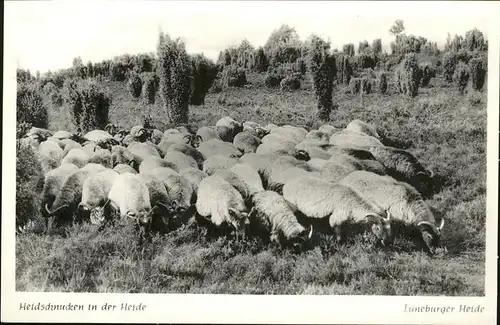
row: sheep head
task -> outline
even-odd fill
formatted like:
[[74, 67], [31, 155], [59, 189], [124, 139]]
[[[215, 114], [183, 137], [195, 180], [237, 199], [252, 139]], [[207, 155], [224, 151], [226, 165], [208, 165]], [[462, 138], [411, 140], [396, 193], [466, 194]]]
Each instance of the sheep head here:
[[384, 247], [387, 244], [392, 244], [394, 240], [394, 236], [391, 225], [391, 215], [389, 211], [386, 211], [386, 216], [382, 216], [375, 214], [367, 214], [364, 221], [371, 225], [371, 230], [372, 232]]
[[426, 221], [420, 221], [417, 225], [421, 235], [421, 243], [424, 249], [428, 254], [433, 255], [436, 253], [436, 248], [441, 246], [441, 232], [445, 222], [444, 218], [441, 218], [440, 225], [436, 227], [433, 223]]

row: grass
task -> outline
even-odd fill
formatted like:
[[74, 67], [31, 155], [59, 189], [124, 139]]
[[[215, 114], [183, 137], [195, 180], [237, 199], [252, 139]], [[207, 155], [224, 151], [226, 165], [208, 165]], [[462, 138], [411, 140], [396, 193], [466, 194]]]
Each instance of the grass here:
[[[436, 213], [447, 218], [442, 238], [449, 254], [432, 257], [425, 255], [403, 239], [397, 239], [396, 247], [382, 250], [355, 240], [342, 246], [331, 244], [329, 238], [321, 238], [320, 245], [298, 254], [263, 244], [255, 239], [241, 244], [225, 237], [210, 241], [197, 226], [186, 226], [163, 236], [156, 236], [150, 246], [137, 247], [132, 228], [118, 226], [99, 232], [90, 225], [72, 227], [67, 236], [27, 234], [18, 235], [16, 242], [16, 289], [20, 291], [76, 291], [133, 293], [138, 292], [265, 294], [428, 295], [484, 296], [486, 195], [486, 92], [461, 95], [453, 88], [449, 88], [441, 78], [433, 78], [428, 88], [420, 89], [417, 98], [407, 98], [390, 91], [387, 95], [371, 94], [360, 97], [347, 94], [344, 86], [336, 86], [333, 102], [339, 107], [330, 115], [332, 125], [342, 127], [356, 118], [372, 123], [395, 144], [405, 147], [435, 172], [439, 180], [435, 193], [427, 200]], [[217, 94], [209, 94], [204, 105], [190, 107], [190, 122], [199, 125], [212, 125], [222, 116], [229, 115], [238, 120], [250, 120], [261, 123], [314, 125], [315, 101], [310, 81], [304, 82], [301, 90], [292, 93], [266, 89], [263, 85], [263, 75], [251, 74], [247, 87], [229, 89]], [[128, 93], [125, 82], [104, 82], [114, 96], [109, 119], [126, 128], [142, 122], [140, 114], [151, 114], [155, 123], [161, 128], [166, 125], [160, 104], [146, 105]], [[49, 128], [71, 129], [69, 115], [64, 107], [49, 106]]]

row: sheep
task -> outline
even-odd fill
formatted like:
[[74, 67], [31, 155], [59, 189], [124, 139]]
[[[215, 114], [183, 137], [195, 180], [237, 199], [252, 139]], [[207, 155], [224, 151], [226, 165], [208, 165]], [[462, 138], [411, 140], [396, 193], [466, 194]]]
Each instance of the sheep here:
[[439, 222], [416, 189], [406, 183], [398, 181], [389, 176], [382, 176], [366, 171], [358, 171], [350, 174], [343, 179], [340, 184], [347, 186], [361, 193], [369, 199], [388, 211], [393, 215], [395, 219], [402, 220], [405, 225], [408, 226], [411, 235], [416, 238], [426, 252], [430, 254], [434, 254], [437, 247], [441, 246], [440, 239], [445, 220], [442, 217]]
[[151, 205], [148, 187], [141, 180], [137, 174], [125, 173], [117, 176], [109, 192], [108, 197], [109, 202], [106, 206], [105, 213], [105, 223], [113, 221], [110, 217], [111, 212], [115, 211], [119, 211], [121, 219], [128, 218], [135, 220], [137, 226], [141, 227], [146, 235], [149, 234], [149, 229], [152, 222], [151, 213]]
[[92, 130], [84, 135], [84, 138], [90, 141], [99, 142], [97, 141], [103, 140], [110, 139], [114, 137], [106, 131], [102, 130]]
[[157, 129], [153, 129], [152, 132], [151, 139], [154, 144], [158, 145], [163, 137], [163, 132]]
[[46, 172], [55, 168], [59, 166], [63, 155], [63, 150], [55, 142], [51, 141], [43, 141], [38, 147], [37, 156], [42, 166], [42, 171]]
[[201, 126], [197, 131], [195, 135], [201, 139], [201, 142], [207, 141], [213, 139], [219, 140], [223, 141], [222, 140], [219, 136], [215, 127], [205, 126]]
[[241, 195], [232, 185], [222, 178], [218, 176], [212, 175], [202, 180], [199, 185], [197, 195], [198, 199], [196, 203], [196, 209], [199, 215], [207, 219], [218, 228], [225, 224], [231, 226], [235, 229], [237, 237], [245, 234], [246, 227], [249, 224], [247, 208]]
[[128, 172], [133, 174], [137, 174], [138, 173], [134, 168], [129, 165], [123, 164], [118, 164], [112, 169], [114, 170], [120, 174], [122, 174]]
[[51, 136], [52, 136], [53, 133], [47, 129], [35, 127], [33, 127], [26, 133], [26, 137], [31, 137], [38, 140], [40, 142], [46, 141], [47, 138]]
[[328, 161], [319, 173], [321, 179], [336, 184], [346, 176], [352, 172], [358, 170], [351, 167], [353, 166], [339, 164], [334, 162]]
[[311, 158], [328, 159], [332, 156], [328, 151], [316, 146], [309, 146], [305, 149], [301, 149], [304, 147], [296, 147], [296, 149], [303, 150], [307, 152]]
[[261, 141], [262, 143], [273, 142], [282, 143], [287, 146], [290, 147], [294, 147], [301, 141], [296, 141], [292, 138], [283, 136], [278, 134], [267, 134], [267, 135], [263, 137]]
[[265, 141], [267, 142], [262, 142], [262, 144], [256, 149], [256, 153], [265, 155], [266, 154], [273, 154], [277, 152], [284, 152], [291, 151], [295, 149], [295, 143], [282, 141], [283, 142], [273, 141]]
[[140, 163], [139, 168], [139, 174], [143, 174], [150, 170], [154, 169], [158, 167], [167, 167], [172, 169], [176, 171], [177, 172], [179, 171], [178, 167], [173, 163], [165, 160], [159, 157], [153, 156], [149, 156], [144, 158], [144, 160]]
[[371, 225], [371, 230], [383, 245], [392, 243], [393, 237], [391, 226], [391, 216], [389, 212], [368, 200], [360, 194], [352, 189], [346, 186], [334, 184], [316, 177], [299, 177], [286, 183], [283, 188], [283, 197], [290, 205], [293, 211], [299, 211], [306, 216], [305, 220], [312, 223], [314, 218], [318, 221], [324, 221], [328, 218], [329, 229], [334, 230], [337, 241], [344, 241], [345, 235], [342, 226], [353, 221], [354, 224]]
[[63, 164], [73, 164], [81, 168], [86, 165], [89, 161], [90, 157], [87, 152], [82, 149], [84, 148], [76, 148], [69, 150], [69, 151], [64, 157], [61, 162], [61, 166]]
[[374, 137], [361, 133], [345, 130], [336, 133], [331, 136], [329, 142], [334, 145], [343, 148], [367, 149], [371, 147], [378, 146], [382, 147], [383, 146], [382, 142], [378, 139]]
[[180, 152], [186, 155], [191, 157], [197, 162], [198, 168], [202, 168], [205, 157], [199, 150], [187, 144], [173, 144], [168, 148], [167, 153], [170, 152], [175, 151]]
[[106, 169], [105, 167], [99, 164], [87, 164], [82, 168], [73, 173], [64, 181], [63, 185], [52, 206], [51, 210], [47, 209], [47, 230], [51, 229], [54, 223], [57, 226], [62, 226], [73, 221], [73, 216], [81, 199], [82, 195], [83, 184], [86, 179]]
[[311, 158], [307, 163], [312, 170], [315, 171], [321, 171], [325, 166], [328, 162], [328, 160], [319, 158]]
[[113, 167], [112, 156], [110, 151], [106, 149], [102, 149], [100, 148], [98, 146], [90, 157], [88, 161], [88, 163], [95, 163], [103, 165], [105, 167], [112, 169]]
[[268, 124], [264, 127], [264, 130], [269, 133], [272, 131], [270, 130], [274, 130], [272, 129], [279, 127], [276, 124], [270, 123]]
[[165, 132], [159, 144], [158, 145], [163, 151], [167, 151], [170, 146], [174, 144], [188, 144], [194, 147], [198, 147], [199, 143], [203, 140], [199, 136], [190, 134], [178, 133], [169, 132], [169, 133]]
[[414, 187], [425, 196], [429, 195], [432, 189], [432, 182], [434, 174], [432, 171], [424, 168], [417, 158], [407, 151], [391, 147], [374, 147], [369, 147], [369, 150], [377, 160], [385, 166], [388, 174], [398, 180], [406, 182]]
[[273, 161], [271, 165], [268, 173], [266, 173], [268, 185], [271, 186], [276, 183], [280, 184], [279, 183], [279, 177], [282, 172], [291, 167], [295, 167], [303, 169], [308, 172], [312, 171], [307, 162], [299, 160], [291, 156], [285, 155], [279, 157]]
[[151, 205], [152, 206], [151, 213], [152, 217], [151, 230], [155, 232], [165, 233], [169, 230], [174, 228], [175, 226], [174, 222], [177, 215], [174, 213], [176, 208], [176, 203], [170, 199], [167, 189], [163, 181], [159, 180], [151, 175], [139, 174], [138, 178], [147, 186]]
[[233, 144], [235, 147], [243, 153], [249, 153], [256, 152], [257, 148], [260, 146], [262, 142], [261, 142], [260, 138], [247, 131], [246, 131], [239, 133], [234, 137]]
[[318, 130], [312, 130], [306, 134], [305, 140], [310, 140], [317, 141], [321, 143], [329, 143], [329, 139], [331, 135], [328, 134]]
[[72, 149], [77, 148], [82, 148], [82, 145], [75, 141], [70, 139], [64, 139], [60, 141], [63, 145], [63, 158], [65, 157], [68, 152]]
[[352, 121], [345, 127], [345, 130], [361, 133], [370, 136], [380, 139], [380, 137], [376, 130], [376, 128], [370, 124], [367, 123], [358, 119], [356, 119]]
[[213, 155], [208, 158], [208, 159], [204, 161], [202, 170], [209, 175], [211, 175], [218, 171], [222, 170], [226, 170], [229, 169], [238, 162], [236, 159], [231, 158], [221, 155]]
[[252, 167], [255, 171], [257, 171], [261, 178], [264, 188], [267, 188], [268, 184], [267, 185], [268, 172], [273, 161], [270, 156], [257, 154], [257, 153], [244, 154], [240, 159], [240, 162], [246, 163]]
[[282, 127], [275, 128], [270, 131], [270, 135], [274, 134], [286, 139], [290, 139], [296, 142], [297, 143], [303, 140], [308, 132], [305, 129], [297, 127], [289, 126], [280, 126]]
[[153, 156], [160, 158], [162, 158], [161, 157], [157, 150], [148, 145], [144, 143], [138, 142], [132, 142], [127, 148], [132, 154], [134, 157], [134, 162], [135, 166], [133, 167], [138, 167], [144, 159], [148, 157]]
[[118, 126], [112, 123], [108, 123], [105, 127], [104, 130], [110, 134], [110, 135], [115, 136], [119, 131], [119, 130]]
[[254, 122], [248, 121], [246, 121], [242, 123], [243, 130], [241, 131], [246, 131], [257, 137], [261, 139], [270, 132], [268, 131], [259, 124]]
[[282, 190], [285, 183], [299, 177], [311, 176], [320, 177], [320, 173], [313, 171], [309, 171], [303, 168], [297, 167], [289, 167], [281, 171], [281, 169], [275, 173], [267, 189], [282, 194]]
[[239, 162], [231, 167], [230, 170], [233, 173], [244, 182], [250, 196], [254, 195], [254, 194], [259, 192], [264, 191], [262, 180], [260, 176], [257, 171], [253, 169], [251, 165], [243, 162]]
[[193, 190], [193, 192], [191, 200], [191, 204], [197, 203], [196, 202], [197, 198], [197, 194], [199, 183], [205, 178], [209, 176], [204, 172], [196, 168], [185, 168], [180, 171], [180, 175], [184, 177], [189, 183], [191, 186]]
[[56, 131], [52, 136], [54, 138], [60, 140], [66, 139], [70, 139], [73, 135], [73, 133], [68, 131], [62, 130], [58, 130], [60, 131]]
[[327, 124], [323, 124], [318, 130], [319, 131], [329, 135], [330, 138], [334, 133], [335, 133], [339, 131], [339, 129], [333, 126]]
[[204, 157], [207, 158], [214, 155], [221, 155], [232, 158], [238, 158], [242, 156], [242, 153], [236, 147], [229, 143], [218, 140], [214, 139], [202, 142], [198, 148], [199, 153], [200, 151]]
[[80, 221], [89, 221], [94, 224], [98, 224], [102, 222], [103, 211], [104, 205], [107, 201], [109, 192], [116, 178], [119, 174], [115, 171], [111, 169], [107, 169], [89, 177], [83, 181], [81, 201], [78, 206], [78, 215]]
[[58, 167], [46, 173], [44, 179], [44, 183], [42, 195], [42, 214], [47, 222], [47, 216], [46, 211], [50, 211], [50, 210], [64, 183], [69, 176], [74, 173], [79, 169], [76, 165], [69, 163], [64, 163]]
[[97, 142], [91, 141], [87, 141], [82, 147], [83, 150], [87, 153], [89, 157], [92, 156], [93, 153], [96, 149], [98, 147]]
[[165, 155], [164, 160], [172, 165], [174, 170], [179, 171], [186, 168], [198, 168], [198, 165], [195, 159], [179, 151], [170, 151]]
[[232, 142], [234, 138], [235, 135], [244, 130], [242, 124], [231, 118], [232, 117], [225, 116], [218, 120], [215, 125], [216, 129], [217, 132], [219, 136], [223, 141]]
[[131, 151], [127, 148], [123, 146], [119, 145], [112, 147], [111, 152], [112, 162], [113, 166], [118, 166], [116, 165], [123, 164], [128, 165], [132, 167], [134, 167], [135, 159], [134, 161], [134, 156]]
[[286, 246], [290, 246], [296, 249], [301, 248], [307, 241], [311, 239], [313, 232], [312, 224], [308, 230], [300, 224], [291, 209], [282, 196], [272, 191], [262, 191], [254, 195], [252, 199], [253, 203], [253, 207], [249, 215], [250, 223], [250, 230], [252, 233], [259, 232], [259, 233], [269, 235], [271, 241]]
[[143, 173], [146, 175], [152, 175], [157, 179], [162, 181], [165, 185], [169, 194], [170, 199], [172, 202], [175, 201], [174, 205], [178, 214], [186, 217], [191, 206], [191, 201], [193, 193], [193, 190], [188, 180], [182, 176], [174, 170], [170, 168], [164, 167], [158, 167], [151, 170], [148, 170]]

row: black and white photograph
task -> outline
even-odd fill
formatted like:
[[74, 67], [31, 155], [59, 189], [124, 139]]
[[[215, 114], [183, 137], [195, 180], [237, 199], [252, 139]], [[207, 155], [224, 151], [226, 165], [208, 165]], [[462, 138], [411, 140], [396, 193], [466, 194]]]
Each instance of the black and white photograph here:
[[[380, 322], [431, 320], [482, 323], [496, 319], [498, 184], [498, 71], [500, 31], [494, 15], [500, 8], [495, 2], [226, 1], [6, 1], [5, 28], [2, 212], [2, 297], [19, 297], [2, 307], [2, 319], [57, 319], [59, 312], [71, 322], [88, 320], [116, 319], [141, 321], [141, 312], [156, 321], [182, 321], [173, 309], [193, 312], [201, 304], [196, 320], [217, 321], [254, 313], [237, 321], [344, 323], [369, 319]], [[285, 307], [269, 308], [277, 299], [302, 299]], [[307, 309], [320, 310], [323, 318], [307, 318]], [[367, 316], [355, 304], [358, 299], [367, 305]], [[253, 299], [245, 305], [233, 306], [242, 297]], [[163, 298], [171, 313], [161, 316]], [[201, 318], [208, 309], [217, 316]], [[466, 299], [459, 303], [448, 297]]]

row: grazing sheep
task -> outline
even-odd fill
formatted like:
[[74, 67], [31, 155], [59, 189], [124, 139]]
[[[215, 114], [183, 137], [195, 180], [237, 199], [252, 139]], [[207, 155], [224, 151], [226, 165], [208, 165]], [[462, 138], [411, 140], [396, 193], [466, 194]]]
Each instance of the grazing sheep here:
[[48, 215], [45, 213], [50, 210], [64, 183], [69, 176], [74, 173], [79, 169], [76, 165], [68, 163], [63, 163], [62, 165], [54, 169], [49, 171], [45, 174], [44, 185], [42, 195], [42, 214], [45, 218], [46, 222]]
[[219, 140], [223, 141], [222, 140], [219, 136], [215, 127], [205, 126], [201, 126], [197, 131], [196, 136], [200, 137], [201, 141], [202, 142], [207, 141], [213, 139]]
[[91, 141], [86, 141], [82, 147], [82, 148], [88, 155], [90, 157], [96, 149], [98, 147], [97, 142]]
[[161, 159], [161, 157], [157, 150], [148, 145], [144, 143], [136, 142], [132, 142], [127, 148], [132, 154], [134, 157], [134, 161], [135, 167], [140, 165], [144, 159], [151, 156], [155, 156]]
[[104, 130], [113, 136], [114, 136], [118, 133], [119, 129], [117, 125], [112, 123], [108, 123], [105, 127]]
[[65, 157], [68, 152], [72, 149], [77, 148], [82, 148], [81, 144], [73, 140], [69, 139], [64, 139], [60, 141], [63, 145], [63, 157]]
[[47, 129], [35, 127], [33, 127], [26, 133], [26, 137], [31, 137], [38, 140], [40, 142], [46, 141], [47, 138], [51, 136], [52, 136], [53, 133]]
[[154, 144], [158, 145], [163, 137], [163, 132], [157, 129], [153, 129], [152, 132], [151, 139]]
[[278, 127], [276, 124], [270, 123], [268, 124], [263, 128], [267, 131], [265, 132], [271, 132], [271, 130]]
[[113, 136], [107, 132], [103, 130], [92, 130], [84, 135], [84, 138], [90, 141], [98, 142], [99, 141], [113, 138]]
[[61, 162], [61, 166], [63, 164], [73, 164], [80, 168], [81, 168], [86, 165], [89, 161], [90, 157], [86, 151], [81, 148], [76, 148], [69, 150], [69, 151], [64, 157]]
[[59, 166], [63, 155], [63, 151], [60, 146], [56, 143], [52, 141], [45, 141], [40, 143], [38, 147], [37, 155], [42, 166], [42, 171], [46, 172], [55, 168]]
[[246, 131], [257, 137], [261, 139], [270, 132], [268, 131], [259, 124], [254, 122], [249, 121], [245, 121], [242, 125], [243, 127], [243, 131]]
[[242, 156], [242, 153], [235, 146], [230, 143], [217, 140], [213, 139], [206, 141], [202, 142], [198, 148], [197, 147], [198, 151], [202, 153], [205, 158], [208, 158], [215, 155], [220, 155], [225, 156], [231, 158], [238, 158]]
[[358, 161], [360, 163], [362, 168], [360, 169], [367, 171], [372, 172], [379, 175], [387, 175], [388, 171], [386, 167], [381, 163], [379, 161], [367, 159], [362, 159]]
[[247, 131], [246, 131], [239, 133], [234, 137], [233, 144], [235, 147], [243, 153], [251, 153], [256, 152], [257, 149], [261, 144], [262, 143], [259, 137], [256, 136]]
[[147, 173], [147, 171], [149, 171], [159, 167], [165, 167], [170, 168], [178, 172], [179, 170], [175, 164], [171, 162], [165, 160], [159, 157], [153, 156], [148, 156], [143, 160], [139, 166], [139, 173], [142, 174]]
[[292, 138], [283, 136], [278, 134], [268, 134], [261, 139], [262, 143], [272, 142], [282, 143], [287, 146], [290, 147], [294, 147], [301, 141], [296, 141]]
[[113, 146], [111, 150], [112, 162], [113, 166], [118, 166], [116, 165], [123, 164], [128, 165], [132, 167], [134, 167], [134, 156], [131, 151], [127, 148], [119, 145], [115, 146]]
[[305, 139], [307, 132], [305, 129], [297, 127], [286, 125], [271, 130], [270, 133], [271, 134], [277, 135], [285, 139], [289, 139], [297, 143], [298, 143]]
[[333, 162], [329, 161], [322, 169], [319, 173], [321, 179], [336, 184], [346, 176], [352, 172], [358, 170], [352, 168], [352, 166], [340, 164]]
[[383, 208], [388, 210], [395, 219], [401, 220], [408, 226], [413, 226], [408, 230], [415, 230], [410, 235], [417, 239], [426, 251], [431, 254], [435, 253], [435, 248], [439, 247], [441, 234], [444, 224], [444, 219], [437, 220], [429, 207], [415, 188], [405, 183], [396, 180], [389, 176], [382, 176], [366, 171], [358, 171], [350, 174], [341, 181], [340, 183], [356, 190]]
[[312, 171], [307, 162], [299, 160], [292, 156], [284, 155], [286, 156], [281, 156], [274, 160], [270, 167], [270, 171], [267, 175], [267, 179], [269, 186], [276, 183], [279, 183], [278, 179], [280, 174], [289, 168], [294, 167], [303, 169], [308, 172]]
[[82, 168], [71, 174], [64, 182], [60, 191], [52, 205], [51, 210], [47, 209], [47, 229], [50, 230], [55, 222], [56, 227], [66, 225], [72, 222], [74, 213], [76, 212], [82, 196], [83, 184], [86, 179], [106, 169], [105, 167], [99, 164], [87, 164]]
[[138, 172], [133, 168], [129, 165], [123, 164], [118, 164], [112, 169], [114, 170], [120, 174], [126, 173], [126, 172], [134, 174], [138, 174]]
[[56, 131], [52, 136], [54, 138], [60, 140], [66, 139], [70, 139], [74, 134], [71, 132], [63, 130], [58, 130], [60, 131]]
[[217, 227], [221, 227], [223, 223], [233, 227], [236, 231], [237, 236], [245, 233], [245, 227], [249, 224], [247, 208], [241, 195], [232, 185], [222, 178], [218, 176], [213, 175], [203, 179], [200, 183], [197, 195], [198, 199], [196, 203], [196, 207], [197, 211], [200, 216], [210, 220], [211, 223]]
[[266, 155], [267, 154], [273, 154], [279, 152], [288, 152], [294, 150], [295, 150], [295, 146], [296, 144], [292, 142], [278, 141], [265, 141], [259, 146], [258, 147], [255, 152], [258, 154]]
[[327, 165], [328, 161], [329, 160], [318, 158], [311, 158], [307, 163], [311, 168], [314, 171], [320, 171]]
[[372, 231], [382, 244], [392, 243], [393, 238], [390, 223], [390, 214], [380, 207], [368, 200], [352, 189], [346, 186], [333, 184], [327, 181], [314, 177], [300, 177], [286, 183], [283, 188], [283, 196], [287, 202], [291, 205], [292, 210], [297, 210], [307, 216], [306, 220], [312, 223], [314, 218], [319, 221], [328, 219], [329, 228], [334, 230], [338, 241], [343, 240], [345, 236], [343, 236], [342, 225], [351, 222], [358, 224], [371, 225]]
[[191, 186], [193, 190], [193, 192], [191, 200], [191, 204], [192, 204], [196, 203], [198, 187], [201, 181], [202, 180], [208, 176], [206, 173], [196, 168], [185, 168], [180, 171], [180, 175], [184, 177], [189, 183]]
[[88, 163], [95, 163], [103, 165], [105, 167], [112, 169], [113, 167], [112, 156], [110, 151], [106, 149], [102, 149], [97, 147], [93, 153], [90, 157], [88, 161]]
[[271, 157], [266, 155], [262, 155], [255, 153], [244, 154], [240, 159], [240, 162], [246, 163], [251, 166], [254, 170], [258, 172], [262, 180], [263, 186], [265, 189], [268, 186], [267, 181], [269, 171], [273, 161]]
[[233, 173], [244, 182], [250, 196], [254, 195], [254, 194], [259, 192], [264, 191], [261, 178], [257, 171], [253, 169], [251, 165], [241, 162], [234, 165], [229, 169]]
[[89, 221], [94, 224], [100, 224], [103, 220], [103, 208], [108, 199], [108, 195], [115, 180], [119, 174], [115, 171], [111, 169], [107, 169], [89, 177], [83, 182], [82, 195], [81, 201], [78, 206], [78, 216], [80, 221]]
[[365, 134], [346, 130], [343, 130], [332, 135], [330, 139], [330, 144], [343, 148], [365, 149], [375, 146], [383, 146], [379, 139]]
[[309, 176], [320, 177], [320, 173], [313, 171], [309, 171], [299, 167], [289, 167], [284, 170], [276, 172], [276, 176], [273, 177], [268, 187], [268, 190], [271, 190], [280, 194], [282, 194], [283, 186], [288, 182], [296, 178], [301, 177]]
[[164, 160], [174, 167], [174, 168], [170, 167], [173, 169], [177, 171], [181, 171], [182, 169], [189, 168], [198, 168], [198, 165], [195, 159], [179, 151], [170, 151], [165, 155]]
[[311, 158], [328, 159], [332, 156], [328, 151], [316, 146], [307, 146], [309, 147], [305, 149], [299, 148], [301, 147], [296, 147], [296, 149], [303, 150], [307, 152]]
[[173, 133], [173, 131], [169, 132], [164, 132], [163, 136], [159, 144], [158, 145], [162, 150], [166, 152], [171, 145], [176, 144], [190, 144], [191, 140], [191, 135], [189, 135], [183, 134], [177, 131], [179, 133]]
[[108, 198], [110, 202], [106, 205], [105, 214], [105, 218], [106, 222], [110, 221], [110, 213], [113, 211], [119, 211], [121, 218], [129, 218], [134, 220], [137, 224], [143, 228], [146, 234], [149, 233], [149, 227], [151, 223], [151, 206], [148, 188], [141, 180], [137, 174], [125, 173], [117, 176], [109, 192]]
[[389, 147], [371, 147], [369, 150], [377, 160], [385, 166], [388, 174], [398, 180], [406, 182], [414, 187], [425, 196], [431, 193], [432, 186], [433, 172], [424, 168], [417, 158], [407, 151], [400, 149]]
[[291, 209], [282, 196], [272, 191], [262, 191], [254, 195], [252, 199], [253, 203], [253, 207], [249, 215], [250, 221], [250, 228], [252, 233], [257, 232], [263, 235], [268, 235], [272, 241], [285, 246], [290, 246], [297, 249], [302, 247], [307, 241], [311, 239], [313, 231], [312, 224], [308, 230], [300, 224]]
[[306, 134], [305, 140], [309, 140], [316, 141], [322, 143], [329, 143], [329, 139], [331, 135], [328, 134], [318, 130], [312, 130]]
[[226, 170], [230, 169], [230, 168], [238, 162], [236, 159], [231, 158], [221, 155], [213, 155], [204, 161], [203, 166], [203, 171], [209, 175], [211, 175], [217, 172], [217, 171]]
[[199, 150], [187, 144], [173, 144], [168, 148], [167, 153], [170, 152], [175, 151], [180, 152], [186, 155], [191, 157], [197, 162], [198, 168], [202, 168], [205, 157]]
[[241, 123], [238, 122], [230, 117], [226, 116], [218, 120], [215, 125], [217, 133], [219, 136], [223, 141], [232, 142], [236, 134], [237, 134], [243, 131], [243, 127]]
[[352, 121], [345, 127], [345, 130], [361, 133], [370, 136], [380, 139], [380, 137], [376, 130], [376, 128], [372, 125], [358, 119], [356, 119]]
[[333, 126], [327, 124], [323, 124], [318, 130], [319, 131], [329, 135], [330, 138], [334, 133], [335, 133], [339, 131], [339, 129]]

